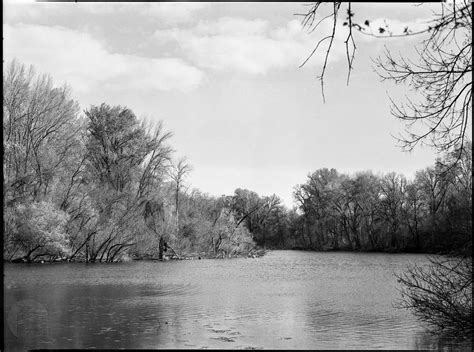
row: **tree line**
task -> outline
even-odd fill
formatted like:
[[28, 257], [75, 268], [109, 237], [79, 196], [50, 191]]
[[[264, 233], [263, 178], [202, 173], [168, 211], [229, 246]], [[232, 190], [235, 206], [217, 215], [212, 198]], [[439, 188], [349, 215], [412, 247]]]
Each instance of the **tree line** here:
[[[295, 194], [301, 214], [296, 229], [297, 234], [295, 244], [306, 247], [318, 249], [340, 249], [380, 251], [441, 252], [463, 251], [468, 253], [471, 249], [472, 217], [472, 159], [471, 142], [461, 152], [455, 151], [437, 160], [435, 164], [417, 172], [413, 180], [407, 180], [405, 176], [393, 172], [382, 175], [375, 175], [369, 171], [356, 173], [352, 176], [338, 173], [335, 169], [320, 169], [308, 176], [307, 183], [296, 187]], [[460, 162], [453, 166], [451, 159], [458, 157], [462, 156]]]
[[[402, 175], [394, 173], [375, 175], [369, 171], [346, 175], [334, 169], [320, 169], [309, 175], [305, 183], [295, 187], [294, 196], [297, 205], [292, 209], [286, 208], [278, 196], [261, 196], [250, 190], [237, 188], [233, 195], [213, 197], [194, 189], [190, 192], [184, 182], [191, 168], [184, 158], [176, 160], [170, 142], [173, 133], [166, 131], [162, 123], [152, 123], [139, 119], [129, 108], [104, 104], [90, 107], [82, 114], [68, 87], [56, 87], [49, 76], [36, 74], [34, 69], [14, 61], [5, 66], [3, 79], [4, 97], [3, 103], [4, 231], [4, 258], [11, 261], [70, 260], [93, 262], [112, 262], [130, 258], [161, 258], [164, 242], [170, 256], [229, 257], [255, 255], [262, 248], [289, 249], [435, 252], [471, 251], [472, 158], [470, 141], [461, 151], [448, 152], [432, 166], [418, 172], [411, 182]], [[453, 167], [452, 158], [461, 158]]]
[[131, 110], [125, 107], [108, 105], [92, 106], [82, 114], [68, 87], [55, 87], [50, 76], [36, 74], [34, 69], [14, 61], [5, 66], [3, 78], [4, 98], [3, 102], [4, 232], [4, 259], [15, 261], [64, 260], [77, 260], [91, 262], [114, 262], [130, 256], [138, 258], [159, 256], [160, 242], [165, 242], [173, 253], [191, 251], [211, 256], [245, 255], [256, 248], [246, 228], [217, 199], [194, 192], [191, 197], [183, 198], [183, 181], [189, 168], [183, 160], [175, 162], [172, 157], [174, 153], [169, 143], [172, 133], [165, 131], [162, 122], [153, 124], [137, 118]]
[[[229, 207], [244, 223], [258, 245], [268, 248], [282, 249], [337, 250], [470, 254], [472, 249], [472, 153], [471, 142], [467, 141], [461, 152], [456, 150], [441, 157], [433, 165], [417, 171], [413, 179], [409, 180], [403, 175], [392, 172], [376, 175], [370, 171], [359, 172], [352, 175], [341, 173], [334, 169], [321, 168], [308, 175], [305, 183], [296, 186], [294, 192], [295, 208], [288, 210], [277, 196], [261, 197], [256, 193], [248, 190], [237, 189], [233, 196], [224, 197]], [[460, 155], [460, 159], [454, 164], [452, 160]]]

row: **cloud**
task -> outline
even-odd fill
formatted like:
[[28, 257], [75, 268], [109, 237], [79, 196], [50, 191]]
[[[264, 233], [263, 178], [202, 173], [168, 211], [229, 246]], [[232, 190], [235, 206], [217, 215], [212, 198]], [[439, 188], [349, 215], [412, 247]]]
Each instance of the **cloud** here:
[[210, 3], [194, 2], [177, 2], [155, 3], [117, 3], [95, 2], [61, 3], [35, 2], [32, 0], [26, 0], [16, 1], [7, 0], [4, 4], [4, 22], [30, 22], [49, 17], [96, 16], [100, 18], [104, 16], [136, 16], [143, 20], [156, 22], [159, 26], [179, 24], [194, 20], [196, 12], [209, 6]]
[[194, 32], [199, 35], [212, 36], [220, 35], [233, 36], [244, 36], [253, 35], [264, 36], [269, 29], [269, 24], [266, 20], [260, 19], [248, 20], [229, 17], [222, 17], [215, 21], [211, 22], [209, 21], [204, 22], [204, 21], [199, 22], [193, 29]]
[[4, 25], [4, 59], [9, 60], [15, 58], [26, 64], [33, 64], [39, 72], [50, 73], [56, 82], [68, 82], [75, 91], [86, 91], [101, 88], [119, 90], [129, 89], [146, 90], [173, 90], [186, 91], [197, 87], [202, 81], [204, 77], [202, 72], [179, 58], [152, 58], [112, 53], [106, 50], [102, 43], [87, 34], [59, 27], [53, 27], [20, 24], [15, 26], [9, 25]]
[[[185, 29], [175, 28], [155, 31], [154, 39], [160, 44], [175, 42], [187, 57], [198, 66], [214, 70], [227, 71], [233, 70], [255, 74], [263, 74], [273, 69], [292, 68], [296, 69], [309, 55], [317, 42], [317, 36], [308, 34], [301, 26], [300, 21], [296, 20], [289, 21], [285, 26], [274, 28], [265, 20], [260, 19], [250, 20], [235, 18], [224, 17], [214, 21], [200, 22], [193, 27]], [[319, 64], [321, 56], [324, 52], [322, 48], [308, 65]], [[336, 61], [343, 52], [335, 48], [331, 58]]]
[[193, 19], [196, 12], [209, 6], [209, 3], [197, 2], [162, 2], [160, 3], [152, 3], [146, 4], [146, 7], [142, 10], [142, 14], [146, 14], [155, 18], [160, 21], [163, 21], [169, 24], [174, 23], [180, 23], [187, 22]]
[[31, 20], [38, 19], [41, 15], [41, 10], [46, 8], [51, 9], [51, 4], [44, 3], [42, 7], [40, 3], [36, 3], [33, 1], [19, 1], [17, 2], [9, 0], [5, 0], [3, 4], [3, 10], [4, 14], [3, 19], [5, 23], [9, 21], [22, 21], [26, 19]]
[[76, 9], [81, 10], [94, 15], [102, 15], [125, 14], [137, 15], [150, 18], [160, 24], [176, 24], [191, 21], [194, 17], [195, 12], [207, 7], [210, 3], [194, 2], [172, 2], [150, 3], [103, 3], [85, 2], [76, 4]]

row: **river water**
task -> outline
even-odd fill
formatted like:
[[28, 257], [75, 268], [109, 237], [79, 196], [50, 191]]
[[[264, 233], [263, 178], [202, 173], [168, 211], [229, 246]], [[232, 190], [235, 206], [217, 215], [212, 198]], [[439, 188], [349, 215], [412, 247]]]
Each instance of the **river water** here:
[[6, 350], [21, 350], [35, 348], [152, 348], [201, 348], [250, 349], [257, 348], [290, 349], [470, 349], [470, 345], [463, 345], [428, 334], [425, 327], [408, 311], [394, 308], [393, 303], [400, 298], [394, 273], [403, 271], [407, 264], [427, 264], [425, 255], [332, 252], [272, 251], [263, 257], [250, 259], [174, 261], [166, 262], [131, 262], [116, 264], [5, 264], [4, 269], [4, 330]]

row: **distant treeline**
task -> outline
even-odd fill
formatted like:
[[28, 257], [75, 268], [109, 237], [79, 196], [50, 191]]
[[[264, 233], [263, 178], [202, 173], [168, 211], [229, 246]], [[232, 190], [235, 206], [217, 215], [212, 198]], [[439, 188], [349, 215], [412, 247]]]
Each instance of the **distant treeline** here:
[[[402, 175], [394, 173], [375, 175], [369, 171], [357, 173], [351, 176], [339, 173], [334, 169], [320, 169], [309, 175], [306, 183], [296, 187], [294, 195], [298, 205], [297, 212], [290, 211], [276, 221], [272, 219], [266, 227], [258, 227], [257, 223], [249, 225], [256, 230], [257, 243], [274, 248], [301, 248], [319, 250], [345, 250], [456, 253], [471, 253], [472, 243], [472, 157], [471, 143], [468, 142], [459, 161], [454, 160], [456, 153], [437, 160], [434, 166], [418, 171], [413, 180], [409, 181]], [[282, 214], [279, 210], [274, 214]], [[249, 222], [255, 220], [250, 217]]]
[[413, 181], [408, 181], [401, 175], [391, 174], [376, 176], [367, 171], [350, 177], [334, 170], [320, 169], [309, 176], [306, 183], [295, 188], [297, 207], [288, 211], [277, 196], [261, 197], [253, 191], [237, 189], [232, 196], [212, 197], [197, 190], [187, 191], [184, 186], [185, 178], [190, 169], [184, 160], [174, 161], [174, 153], [169, 143], [172, 134], [165, 131], [161, 123], [152, 124], [139, 120], [129, 108], [104, 104], [91, 107], [82, 114], [67, 87], [55, 87], [48, 76], [35, 74], [33, 69], [13, 61], [4, 67], [3, 85], [4, 249], [4, 259], [15, 261], [64, 260], [95, 262], [112, 262], [130, 258], [158, 258], [160, 243], [165, 243], [169, 253], [177, 256], [226, 257], [253, 255], [259, 247], [283, 249], [405, 251], [437, 251], [470, 250], [472, 222], [471, 217], [472, 202], [471, 145], [465, 146], [461, 159], [451, 168], [453, 155], [447, 155], [434, 166], [418, 172]]

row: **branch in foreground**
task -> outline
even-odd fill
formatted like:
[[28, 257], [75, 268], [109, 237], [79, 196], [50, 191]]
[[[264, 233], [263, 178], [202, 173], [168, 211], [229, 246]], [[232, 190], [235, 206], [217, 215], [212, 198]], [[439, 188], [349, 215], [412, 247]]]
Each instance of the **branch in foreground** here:
[[443, 331], [454, 336], [471, 336], [473, 327], [472, 322], [472, 257], [450, 257], [448, 258], [430, 258], [430, 263], [427, 267], [411, 266], [406, 272], [396, 275], [402, 286], [400, 290], [402, 297], [401, 301], [397, 302], [396, 307], [410, 309], [420, 319], [429, 323], [436, 332]]

